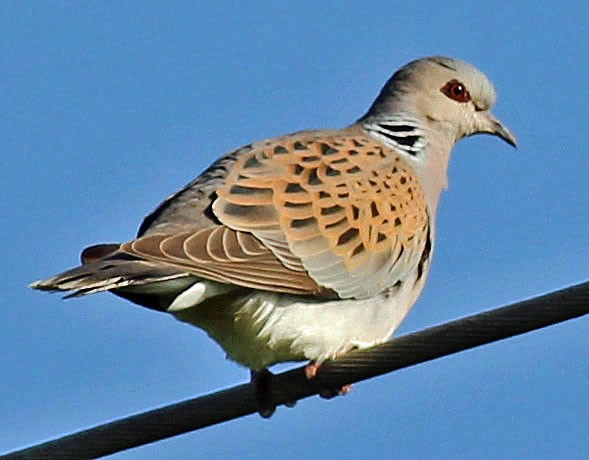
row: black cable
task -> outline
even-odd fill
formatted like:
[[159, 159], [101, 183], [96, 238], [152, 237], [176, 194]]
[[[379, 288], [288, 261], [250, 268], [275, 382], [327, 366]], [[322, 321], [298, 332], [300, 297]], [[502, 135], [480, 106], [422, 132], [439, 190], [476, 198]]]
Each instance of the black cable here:
[[[274, 376], [270, 388], [270, 400], [278, 405], [295, 401], [318, 393], [321, 388], [335, 388], [481, 345], [510, 337], [584, 315], [589, 313], [589, 281], [582, 284], [473, 316], [451, 322], [397, 338], [388, 343], [365, 350], [351, 352], [337, 360], [324, 363], [313, 381], [306, 378], [302, 367]], [[0, 456], [0, 460], [33, 459], [74, 459], [97, 458], [250, 414], [255, 413], [257, 408], [253, 385], [245, 384], [233, 388], [108, 423], [35, 446]]]

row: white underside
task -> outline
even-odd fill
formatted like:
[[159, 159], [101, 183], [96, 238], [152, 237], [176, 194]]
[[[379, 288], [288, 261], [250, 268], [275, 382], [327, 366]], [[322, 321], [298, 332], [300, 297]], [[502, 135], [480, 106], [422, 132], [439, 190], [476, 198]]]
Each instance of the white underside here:
[[219, 284], [206, 281], [201, 281], [179, 295], [167, 311], [179, 319], [203, 329], [224, 349], [229, 358], [251, 369], [259, 370], [280, 362], [310, 360], [320, 363], [327, 359], [332, 359], [352, 349], [369, 347], [388, 340], [403, 320], [423, 287], [423, 278], [417, 287], [408, 282], [386, 294], [382, 294], [369, 299], [320, 301], [289, 295], [259, 291], [220, 304], [215, 302], [201, 302], [211, 294], [219, 292]]

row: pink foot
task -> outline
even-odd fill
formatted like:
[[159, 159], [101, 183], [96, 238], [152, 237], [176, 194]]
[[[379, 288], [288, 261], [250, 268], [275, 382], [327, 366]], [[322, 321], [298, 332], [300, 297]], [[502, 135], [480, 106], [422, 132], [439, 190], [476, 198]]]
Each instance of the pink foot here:
[[[322, 398], [329, 399], [339, 395], [346, 395], [350, 392], [352, 388], [352, 384], [348, 384], [342, 386], [338, 388], [326, 389], [321, 389], [319, 394]], [[321, 366], [313, 361], [311, 361], [304, 369], [305, 374], [308, 379], [312, 379], [315, 378], [320, 367]]]
[[304, 369], [307, 379], [312, 379], [315, 377], [320, 366], [313, 361], [311, 361]]

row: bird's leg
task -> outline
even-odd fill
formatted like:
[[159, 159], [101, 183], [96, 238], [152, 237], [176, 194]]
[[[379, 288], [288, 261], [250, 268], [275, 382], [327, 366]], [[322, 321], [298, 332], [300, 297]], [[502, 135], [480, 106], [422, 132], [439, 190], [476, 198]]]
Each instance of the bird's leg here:
[[[264, 418], [270, 418], [276, 410], [276, 405], [271, 402], [271, 387], [274, 374], [267, 369], [263, 369], [259, 371], [250, 370], [250, 381], [254, 386], [255, 396], [259, 414]], [[352, 390], [352, 384], [348, 384], [340, 387], [332, 388], [326, 388], [320, 389], [319, 394], [322, 398], [329, 399], [339, 395], [346, 395]], [[304, 367], [305, 376], [310, 380], [316, 377], [321, 364], [312, 361]], [[295, 407], [296, 401], [284, 404], [288, 407]]]
[[[274, 373], [273, 375], [268, 369], [263, 369], [259, 371], [250, 370], [251, 381], [254, 386], [255, 396], [258, 408], [258, 413], [264, 418], [268, 418], [272, 416], [276, 409], [276, 405], [271, 402], [271, 387]], [[285, 403], [285, 406], [292, 408], [296, 405], [296, 401]]]
[[[325, 389], [320, 389], [319, 394], [322, 398], [329, 399], [339, 395], [345, 395], [349, 393], [352, 388], [352, 384], [348, 384], [340, 387]], [[308, 379], [312, 379], [315, 378], [320, 367], [321, 366], [312, 360], [304, 369], [305, 374]]]
[[259, 413], [261, 417], [268, 418], [272, 416], [276, 409], [276, 405], [272, 404], [270, 400], [270, 388], [273, 375], [268, 369], [263, 369], [259, 371], [250, 370], [250, 381], [254, 386], [255, 396]]

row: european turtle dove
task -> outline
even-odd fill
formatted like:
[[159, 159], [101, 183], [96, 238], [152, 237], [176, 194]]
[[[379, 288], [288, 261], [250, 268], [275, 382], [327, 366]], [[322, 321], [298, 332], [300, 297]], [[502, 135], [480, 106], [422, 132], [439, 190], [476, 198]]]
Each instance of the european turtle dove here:
[[429, 269], [434, 243], [436, 209], [441, 191], [447, 187], [447, 170], [452, 146], [461, 138], [481, 132], [496, 135], [515, 147], [515, 137], [491, 114], [496, 92], [486, 76], [468, 63], [445, 57], [430, 57], [411, 62], [394, 73], [366, 114], [346, 129], [305, 131], [256, 142], [226, 154], [180, 191], [166, 200], [142, 222], [136, 239], [125, 243], [91, 246], [82, 252], [83, 265], [32, 285], [36, 290], [71, 291], [69, 298], [108, 290], [139, 305], [173, 314], [177, 318], [205, 330], [225, 351], [229, 358], [256, 372], [281, 361], [311, 360], [309, 376], [325, 359], [332, 359], [352, 349], [369, 347], [388, 340], [421, 294]]

